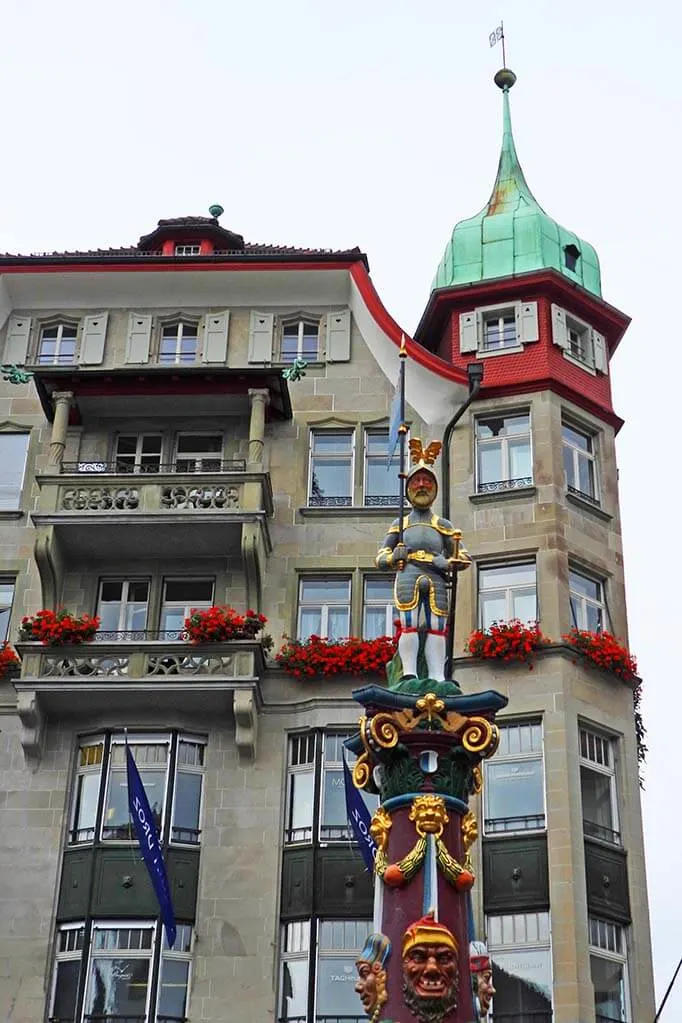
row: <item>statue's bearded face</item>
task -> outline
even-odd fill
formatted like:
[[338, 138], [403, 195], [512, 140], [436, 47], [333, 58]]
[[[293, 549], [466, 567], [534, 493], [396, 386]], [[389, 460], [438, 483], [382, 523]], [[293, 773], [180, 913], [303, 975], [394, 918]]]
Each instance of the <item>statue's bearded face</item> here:
[[366, 1015], [371, 1015], [376, 1007], [381, 1001], [385, 1002], [386, 975], [385, 971], [378, 962], [370, 963], [360, 959], [356, 964], [358, 972], [358, 980], [355, 986], [355, 990], [359, 997]]
[[407, 485], [407, 496], [410, 503], [417, 508], [426, 508], [431, 506], [435, 500], [438, 488], [435, 478], [430, 471], [420, 470], [411, 475]]
[[458, 965], [455, 950], [444, 944], [416, 944], [406, 952], [403, 962], [403, 992], [406, 1003], [414, 1015], [424, 1023], [439, 1023], [456, 1005], [458, 985]]
[[481, 1010], [481, 1015], [486, 1016], [489, 1011], [491, 1001], [495, 993], [495, 989], [493, 985], [492, 974], [492, 969], [484, 969], [477, 975], [477, 993]]

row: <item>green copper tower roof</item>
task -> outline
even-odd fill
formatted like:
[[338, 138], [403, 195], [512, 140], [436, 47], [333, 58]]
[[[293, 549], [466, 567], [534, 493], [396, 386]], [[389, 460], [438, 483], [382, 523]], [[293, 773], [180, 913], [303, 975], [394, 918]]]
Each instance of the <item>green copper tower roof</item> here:
[[509, 90], [517, 79], [511, 70], [503, 69], [495, 75], [495, 82], [503, 91], [503, 139], [496, 180], [488, 203], [477, 215], [456, 225], [432, 284], [433, 289], [444, 288], [549, 268], [553, 268], [573, 282], [601, 297], [599, 260], [593, 246], [558, 224], [544, 212], [529, 189], [517, 156], [512, 131], [509, 101]]

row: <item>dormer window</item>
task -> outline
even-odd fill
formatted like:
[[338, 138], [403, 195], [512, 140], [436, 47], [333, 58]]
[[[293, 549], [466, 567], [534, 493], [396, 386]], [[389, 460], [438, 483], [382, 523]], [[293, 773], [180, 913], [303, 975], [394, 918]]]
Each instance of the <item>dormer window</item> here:
[[570, 243], [564, 247], [565, 266], [569, 271], [576, 272], [578, 260], [580, 257], [580, 251], [575, 244]]
[[518, 346], [515, 309], [512, 307], [508, 309], [496, 310], [492, 312], [483, 314], [483, 350], [488, 351], [494, 351], [506, 348]]
[[282, 323], [281, 336], [280, 361], [288, 364], [293, 363], [297, 357], [309, 362], [318, 360], [320, 322], [311, 318], [297, 318], [293, 320], [287, 320]]
[[176, 244], [174, 251], [175, 256], [196, 256], [200, 254], [200, 243], [188, 243], [186, 244]]
[[58, 323], [44, 326], [41, 330], [38, 348], [38, 354], [37, 363], [47, 365], [68, 365], [76, 363], [77, 335], [77, 328], [76, 324], [65, 322]]
[[179, 320], [162, 326], [159, 349], [159, 363], [164, 364], [183, 364], [196, 362], [198, 355], [198, 326], [196, 322]]

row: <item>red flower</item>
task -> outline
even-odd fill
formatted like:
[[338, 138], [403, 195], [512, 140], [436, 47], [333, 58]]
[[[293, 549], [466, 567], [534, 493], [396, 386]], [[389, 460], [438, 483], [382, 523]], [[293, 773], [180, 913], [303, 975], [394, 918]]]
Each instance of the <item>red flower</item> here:
[[530, 664], [534, 652], [546, 645], [549, 641], [542, 633], [537, 623], [526, 625], [516, 619], [505, 622], [495, 622], [486, 630], [477, 629], [470, 634], [464, 649], [474, 657], [501, 660], [505, 662], [516, 660]]
[[39, 611], [33, 616], [26, 616], [22, 619], [20, 631], [20, 639], [41, 641], [44, 645], [53, 644], [78, 644], [91, 640], [99, 628], [100, 622], [99, 617], [85, 614], [77, 616], [65, 609], [53, 610], [44, 609]]
[[311, 677], [323, 677], [338, 674], [351, 674], [356, 676], [382, 673], [396, 651], [398, 641], [393, 637], [385, 636], [370, 640], [365, 640], [354, 637], [342, 640], [329, 640], [313, 635], [305, 642], [287, 638], [275, 659], [281, 668], [294, 677], [305, 675]]
[[243, 616], [238, 614], [234, 608], [226, 606], [214, 606], [207, 609], [193, 610], [184, 623], [187, 638], [194, 644], [210, 641], [224, 641], [236, 639], [254, 639], [268, 621], [265, 616], [250, 609]]

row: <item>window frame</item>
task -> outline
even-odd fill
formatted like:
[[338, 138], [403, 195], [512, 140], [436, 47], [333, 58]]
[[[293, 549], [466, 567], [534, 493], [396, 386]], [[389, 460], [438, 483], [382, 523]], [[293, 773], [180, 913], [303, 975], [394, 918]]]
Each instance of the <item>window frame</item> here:
[[[551, 914], [549, 910], [530, 911], [516, 913], [487, 913], [485, 917], [485, 927], [488, 949], [493, 968], [493, 984], [495, 980], [496, 959], [525, 952], [546, 952], [548, 956], [549, 976], [549, 993], [550, 1006], [547, 1017], [539, 1016], [540, 1020], [550, 1020], [553, 1009], [553, 977], [554, 976], [552, 946]], [[546, 932], [546, 936], [536, 939], [501, 941], [496, 943], [495, 938], [491, 933], [493, 921], [500, 921], [500, 932], [504, 926], [503, 920], [508, 920], [513, 930], [522, 925], [526, 931], [532, 918], [536, 918], [537, 933]], [[495, 997], [493, 995], [491, 1017], [510, 1022], [517, 1018], [518, 1010], [515, 1006], [513, 1011], [510, 1015], [505, 1011], [496, 1012]], [[499, 968], [505, 969], [504, 961], [499, 961]], [[520, 1021], [525, 1016], [522, 1012], [518, 1017]], [[507, 970], [508, 975], [516, 977]]]
[[[598, 439], [599, 435], [596, 431], [583, 425], [569, 417], [562, 416], [561, 424], [562, 432], [562, 468], [566, 493], [596, 507], [601, 507]], [[591, 474], [593, 479], [594, 493], [590, 494], [583, 491], [578, 487], [569, 483], [565, 465], [565, 457], [564, 452], [568, 449], [571, 453], [573, 477], [576, 483], [580, 481], [579, 462], [581, 458], [587, 461], [591, 466]], [[585, 451], [568, 439], [564, 433], [565, 428], [584, 438], [589, 443], [589, 450]]]
[[[201, 848], [202, 825], [206, 795], [206, 755], [208, 740], [206, 736], [184, 730], [166, 729], [167, 730], [134, 732], [128, 736], [128, 745], [166, 745], [164, 789], [159, 834], [161, 846]], [[74, 764], [70, 776], [69, 788], [68, 827], [66, 838], [66, 847], [114, 847], [135, 844], [136, 838], [133, 831], [129, 830], [129, 837], [105, 837], [107, 805], [110, 801], [111, 777], [113, 770], [125, 776], [125, 754], [122, 764], [114, 764], [113, 747], [125, 747], [125, 736], [123, 732], [112, 730], [106, 732], [84, 734], [78, 737]], [[178, 776], [184, 772], [202, 776], [199, 796], [197, 842], [175, 836], [176, 831], [184, 833], [194, 829], [175, 827], [176, 802], [178, 790]], [[98, 776], [94, 815], [84, 826], [76, 828], [82, 790], [80, 779], [85, 776]], [[182, 742], [201, 744], [204, 751], [202, 765], [189, 767], [179, 763], [179, 749]], [[100, 744], [102, 748], [100, 763], [80, 765], [81, 749], [95, 748]], [[143, 764], [137, 766], [143, 775], [145, 768]], [[83, 839], [76, 836], [82, 832], [88, 833]]]
[[[76, 989], [76, 1004], [74, 1008], [74, 1013], [77, 1007], [81, 976], [83, 968], [83, 961], [86, 944], [86, 926], [84, 921], [61, 923], [56, 929], [54, 953], [52, 959], [52, 969], [48, 1003], [50, 1008], [48, 1018], [50, 1022], [54, 1017], [54, 1006], [57, 989], [58, 972], [60, 963], [75, 962], [79, 963], [78, 979]], [[59, 947], [60, 935], [73, 932], [82, 932], [81, 947], [73, 950], [61, 951]]]
[[[114, 469], [117, 474], [128, 475], [155, 475], [162, 471], [164, 452], [164, 436], [160, 433], [134, 433], [118, 433], [114, 439], [113, 452], [113, 459]], [[147, 466], [143, 466], [142, 458], [155, 458], [158, 452], [143, 452], [144, 442], [150, 439], [159, 440], [158, 462], [156, 469], [151, 469]], [[135, 453], [120, 453], [118, 449], [121, 438], [135, 438]], [[121, 468], [120, 459], [126, 459], [130, 457], [134, 458], [132, 470]]]
[[196, 256], [201, 254], [201, 243], [197, 242], [192, 242], [188, 243], [175, 243], [174, 248], [174, 256]]
[[493, 622], [510, 621], [516, 618], [513, 612], [514, 592], [530, 588], [530, 584], [511, 584], [504, 586], [490, 587], [489, 591], [504, 591], [505, 609], [505, 616], [501, 618], [495, 618], [489, 625], [485, 624], [483, 612], [483, 596], [487, 589], [480, 584], [487, 571], [507, 568], [511, 570], [526, 567], [532, 567], [534, 571], [535, 609], [535, 618], [527, 619], [528, 622], [536, 622], [540, 620], [540, 614], [538, 594], [537, 558], [486, 563], [479, 563], [477, 567], [477, 613], [478, 627], [482, 629], [488, 629]]
[[[27, 472], [31, 435], [31, 429], [12, 429], [8, 430], [0, 430], [0, 450], [4, 439], [20, 437], [25, 439], [21, 472], [15, 477], [14, 481], [7, 484], [8, 492], [12, 487], [12, 493], [16, 493], [16, 503], [10, 503], [5, 506], [2, 497], [2, 489], [5, 485], [0, 486], [0, 518], [5, 514], [12, 516], [22, 511], [24, 488], [26, 484]], [[0, 472], [2, 468], [2, 460], [0, 456]], [[3, 479], [0, 474], [0, 485]]]
[[391, 592], [389, 600], [385, 603], [385, 621], [386, 631], [379, 635], [394, 636], [394, 620], [397, 614], [393, 602], [394, 576], [376, 573], [365, 573], [362, 577], [362, 639], [368, 639], [367, 632], [366, 612], [368, 608], [382, 607], [383, 601], [367, 599], [367, 583], [379, 581], [385, 582], [390, 586]]
[[[201, 321], [190, 316], [180, 315], [163, 320], [159, 325], [158, 334], [157, 361], [159, 365], [170, 366], [176, 366], [195, 365], [199, 364], [201, 355], [200, 348], [200, 337]], [[191, 358], [182, 358], [182, 342], [184, 338], [186, 328], [194, 328], [194, 335], [188, 334], [188, 337], [194, 337], [196, 342], [195, 348]], [[166, 354], [163, 350], [164, 340], [173, 340], [171, 335], [166, 336], [165, 331], [175, 328], [175, 340], [174, 351], [172, 352], [173, 358], [166, 358]]]
[[[103, 576], [98, 579], [97, 597], [95, 614], [101, 618], [102, 602], [102, 589], [105, 584], [120, 583], [122, 587], [118, 620], [118, 628], [114, 630], [101, 630], [100, 633], [114, 632], [120, 634], [113, 638], [129, 639], [140, 633], [146, 634], [148, 630], [151, 587], [152, 579], [148, 576]], [[128, 609], [134, 604], [140, 605], [142, 601], [129, 601], [130, 585], [140, 583], [147, 583], [147, 597], [145, 607], [145, 625], [140, 629], [133, 629], [123, 627]], [[114, 603], [112, 600], [105, 603]]]
[[[564, 351], [564, 355], [571, 361], [584, 368], [595, 370], [594, 346], [591, 327], [588, 323], [566, 310], [565, 314], [566, 326], [566, 335], [568, 346]], [[582, 346], [582, 353], [575, 350], [571, 333], [577, 334]]]
[[[321, 341], [322, 318], [313, 314], [299, 313], [281, 317], [278, 324], [278, 340], [277, 361], [284, 365], [292, 365], [295, 359], [304, 359], [308, 364], [322, 362]], [[296, 333], [297, 339], [296, 353], [293, 357], [285, 356], [284, 350], [284, 341], [285, 331], [295, 326], [297, 329]], [[305, 353], [305, 327], [316, 328], [316, 346], [314, 355]]]
[[[573, 564], [569, 561], [569, 603], [572, 626], [583, 631], [601, 632], [610, 630], [610, 622], [606, 589], [606, 579]], [[597, 585], [600, 589], [601, 599], [591, 598], [573, 588], [573, 576]], [[588, 606], [599, 609], [600, 615], [600, 624], [598, 629], [588, 629], [588, 619], [587, 610]], [[575, 615], [574, 600], [580, 604], [579, 615]]]
[[[547, 830], [547, 804], [546, 769], [544, 751], [544, 726], [543, 717], [536, 715], [531, 715], [527, 717], [502, 720], [497, 721], [500, 731], [500, 745], [503, 745], [505, 731], [512, 728], [539, 727], [540, 731], [539, 748], [517, 753], [505, 753], [498, 750], [493, 759], [484, 761], [483, 769], [482, 815], [483, 833], [484, 837], [497, 836], [518, 836], [532, 834], [544, 834]], [[489, 779], [489, 774], [494, 767], [506, 764], [521, 764], [540, 762], [541, 773], [542, 804], [540, 813], [520, 816], [512, 815], [494, 819], [488, 815], [488, 794], [492, 783]], [[519, 827], [490, 827], [494, 822], [519, 821], [533, 821], [538, 821], [535, 825], [530, 824]]]
[[[352, 631], [353, 587], [353, 577], [352, 572], [342, 573], [302, 573], [298, 576], [296, 619], [296, 636], [299, 641], [304, 642], [310, 637], [302, 638], [301, 618], [302, 612], [307, 608], [316, 609], [319, 603], [320, 611], [320, 631], [308, 635], [318, 635], [322, 638], [329, 637], [329, 613], [331, 608], [347, 608], [348, 616], [348, 637]], [[302, 600], [302, 590], [306, 582], [326, 582], [335, 583], [346, 582], [348, 586], [348, 595], [347, 602], [308, 602]], [[334, 637], [340, 639], [346, 637]]]
[[[8, 639], [10, 634], [10, 628], [14, 603], [16, 596], [16, 577], [9, 575], [0, 575], [0, 645]], [[6, 603], [6, 597], [3, 596], [3, 590], [5, 593], [9, 592], [9, 603]], [[3, 625], [3, 617], [7, 612], [6, 629]]]
[[[522, 347], [522, 343], [519, 337], [518, 326], [518, 314], [517, 303], [513, 303], [482, 307], [478, 307], [477, 312], [480, 316], [480, 333], [478, 349], [481, 354], [500, 354], [507, 351], [519, 351]], [[501, 344], [495, 345], [488, 343], [487, 331], [488, 325], [493, 323], [497, 320], [497, 327], [499, 335], [503, 339]], [[505, 331], [504, 320], [513, 319], [513, 338], [508, 344], [505, 340]]]
[[[320, 427], [312, 426], [309, 433], [308, 470], [308, 476], [306, 496], [306, 505], [310, 508], [328, 508], [353, 507], [355, 498], [356, 427]], [[313, 481], [315, 474], [315, 441], [318, 436], [330, 436], [347, 437], [350, 441], [350, 448], [348, 453], [331, 453], [331, 460], [341, 463], [348, 459], [349, 492], [348, 496], [340, 495], [333, 495], [327, 498], [323, 496], [317, 497], [313, 495]]]
[[[178, 473], [198, 473], [221, 472], [224, 460], [225, 446], [225, 434], [221, 431], [211, 433], [204, 431], [180, 431], [175, 435], [173, 443], [173, 456], [172, 471]], [[220, 450], [216, 452], [209, 452], [197, 450], [180, 453], [178, 449], [181, 440], [195, 438], [210, 438], [220, 440]], [[179, 468], [179, 462], [194, 461], [194, 468]], [[205, 467], [204, 462], [218, 463], [218, 468]]]
[[[475, 455], [474, 460], [475, 490], [476, 494], [485, 494], [511, 491], [525, 487], [534, 486], [534, 456], [532, 411], [529, 406], [526, 410], [520, 409], [500, 410], [500, 414], [483, 412], [475, 417], [474, 439]], [[512, 478], [510, 468], [509, 441], [527, 436], [520, 434], [495, 438], [480, 438], [479, 427], [485, 426], [487, 422], [499, 419], [503, 421], [524, 417], [528, 418], [528, 453], [531, 473], [529, 477]], [[480, 454], [483, 447], [492, 447], [495, 442], [501, 445], [501, 463], [506, 474], [500, 480], [487, 482], [481, 480]]]
[[[619, 848], [623, 845], [618, 795], [619, 791], [617, 778], [619, 757], [619, 746], [617, 738], [588, 722], [578, 721], [578, 750], [581, 775], [581, 810], [584, 836]], [[595, 822], [585, 819], [584, 810], [582, 777], [583, 768], [608, 779], [609, 783], [609, 798], [612, 828], [608, 828]], [[585, 745], [589, 749], [589, 738], [603, 744], [608, 752], [609, 764], [603, 764], [583, 752], [583, 736], [587, 737]], [[609, 830], [610, 836], [605, 834]]]
[[[397, 490], [395, 494], [370, 494], [368, 481], [370, 465], [375, 462], [379, 462], [383, 457], [388, 463], [388, 442], [390, 438], [390, 426], [364, 426], [363, 431], [363, 476], [362, 485], [363, 507], [381, 507], [398, 508], [400, 498], [400, 484], [397, 466], [396, 470], [396, 482]], [[369, 438], [381, 436], [385, 434], [386, 442], [386, 452], [377, 454], [369, 453]]]
[[[36, 345], [35, 364], [43, 366], [77, 366], [80, 352], [81, 333], [79, 320], [62, 317], [40, 322], [38, 326]], [[62, 344], [65, 340], [74, 344], [73, 357], [66, 361], [60, 357]], [[55, 353], [53, 358], [43, 357], [42, 351], [43, 341], [55, 341]], [[57, 338], [44, 338], [44, 331], [57, 331]], [[73, 330], [73, 337], [64, 338], [64, 329]]]
[[[593, 988], [595, 984], [592, 980], [592, 959], [599, 959], [620, 965], [622, 969], [622, 982], [623, 988], [622, 995], [621, 1018], [622, 1023], [631, 1018], [631, 1001], [629, 979], [629, 956], [628, 933], [627, 928], [620, 924], [606, 919], [588, 914], [588, 951], [590, 967], [590, 977]], [[607, 929], [613, 929], [614, 933], [618, 935], [621, 952], [616, 952], [594, 942], [593, 937], [601, 924]], [[595, 990], [595, 1014], [597, 1020], [611, 1023], [610, 1018], [599, 1015], [597, 1010]]]
[[171, 575], [162, 577], [158, 613], [158, 633], [180, 633], [184, 632], [184, 626], [179, 629], [162, 629], [164, 609], [170, 606], [180, 606], [178, 601], [172, 603], [168, 602], [165, 597], [167, 583], [172, 582], [210, 582], [212, 587], [212, 595], [209, 602], [191, 602], [184, 606], [183, 622], [193, 609], [204, 610], [214, 606], [216, 598], [216, 576], [180, 576]]

